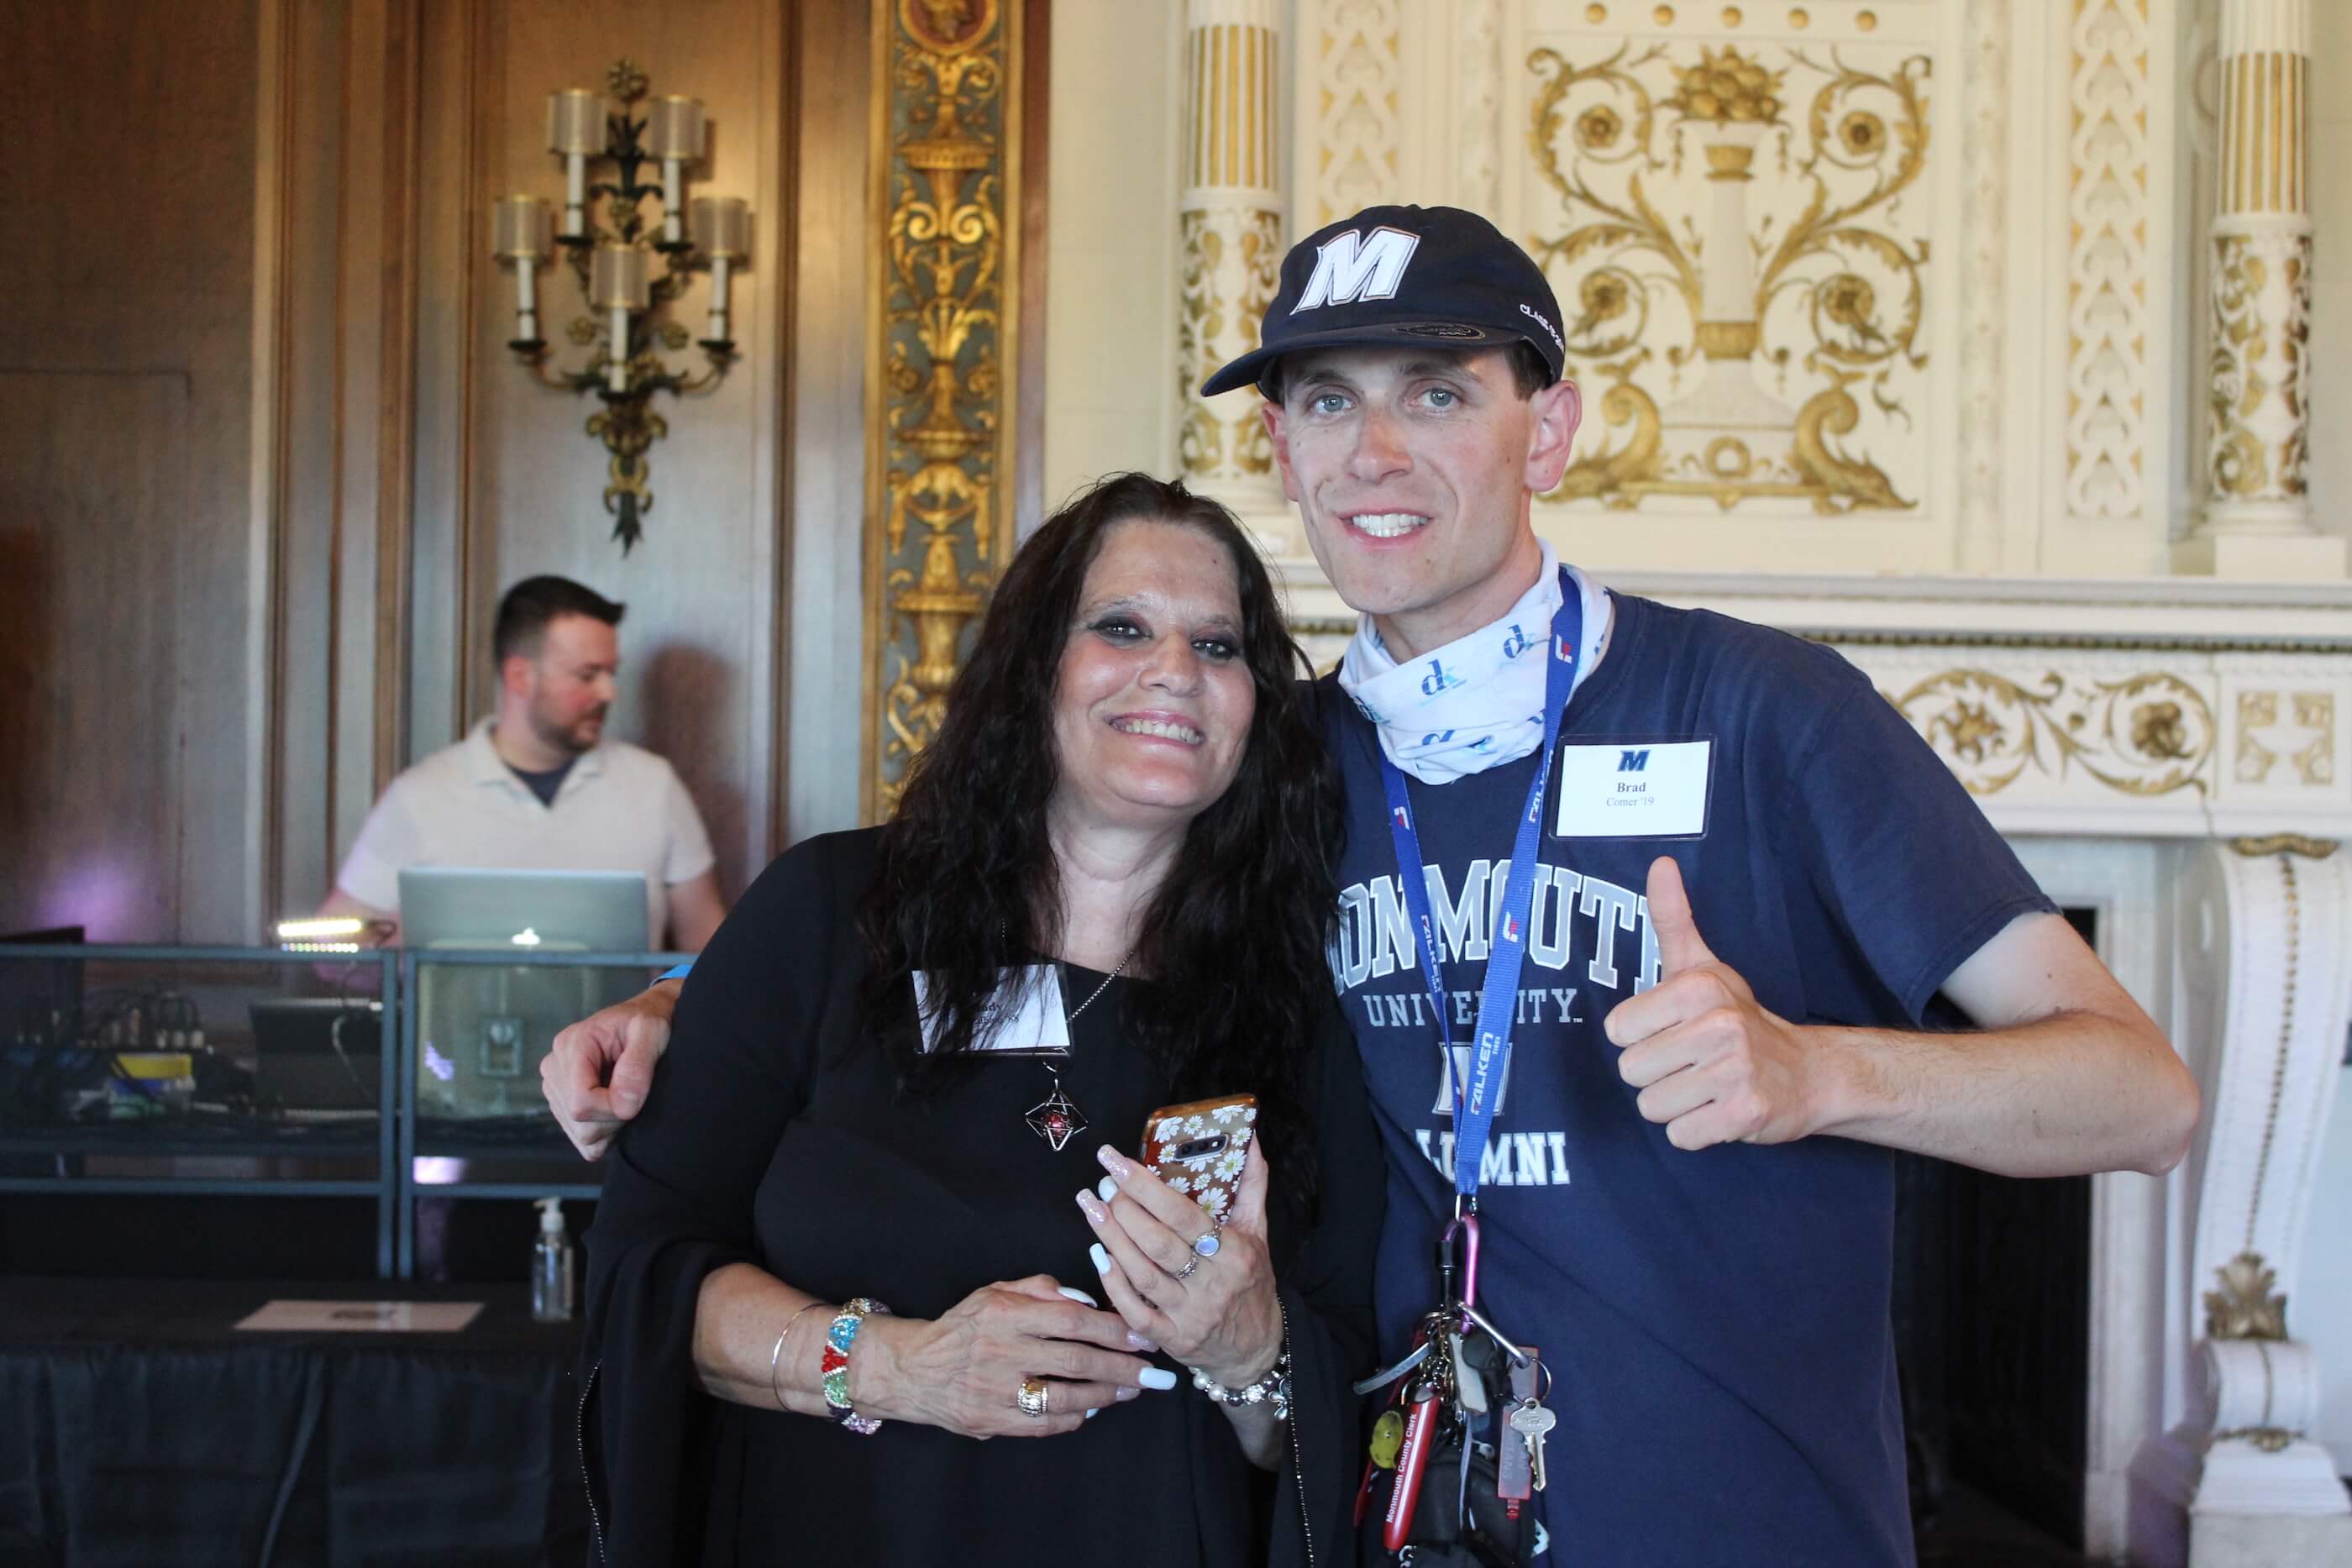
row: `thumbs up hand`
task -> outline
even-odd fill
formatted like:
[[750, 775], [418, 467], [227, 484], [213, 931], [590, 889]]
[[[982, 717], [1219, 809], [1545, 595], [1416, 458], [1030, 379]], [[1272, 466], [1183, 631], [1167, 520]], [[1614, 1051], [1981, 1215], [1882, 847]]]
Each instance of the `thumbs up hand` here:
[[1620, 1076], [1641, 1091], [1637, 1105], [1646, 1120], [1664, 1124], [1674, 1146], [1693, 1151], [1726, 1142], [1778, 1143], [1805, 1136], [1819, 1125], [1823, 1086], [1812, 1082], [1822, 1052], [1810, 1051], [1798, 1028], [1760, 1007], [1744, 978], [1717, 958], [1699, 934], [1677, 862], [1663, 856], [1650, 867], [1646, 894], [1662, 967], [1658, 985], [1612, 1008], [1603, 1022], [1610, 1041], [1621, 1048]]

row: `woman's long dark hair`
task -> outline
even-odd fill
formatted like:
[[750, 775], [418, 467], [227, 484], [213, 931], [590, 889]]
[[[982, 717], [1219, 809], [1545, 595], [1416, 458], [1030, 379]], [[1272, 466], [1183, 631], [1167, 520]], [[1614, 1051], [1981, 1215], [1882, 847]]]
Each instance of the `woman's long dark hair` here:
[[[866, 1012], [899, 1060], [901, 1085], [917, 1092], [932, 1065], [967, 1051], [997, 1022], [999, 972], [1058, 951], [1065, 913], [1046, 818], [1058, 778], [1054, 717], [1060, 667], [1089, 570], [1111, 528], [1136, 519], [1195, 528], [1224, 545], [1239, 582], [1242, 656], [1252, 674], [1255, 706], [1245, 748], [1231, 787], [1191, 822], [1175, 861], [1142, 921], [1133, 967], [1155, 983], [1151, 1006], [1128, 1009], [1128, 1021], [1183, 1097], [1254, 1092], [1271, 1155], [1282, 1159], [1285, 1195], [1306, 1201], [1315, 1189], [1313, 1140], [1306, 1125], [1307, 1048], [1334, 992], [1327, 956], [1335, 917], [1339, 790], [1336, 769], [1312, 725], [1299, 675], [1312, 672], [1284, 623], [1276, 591], [1255, 547], [1227, 509], [1173, 483], [1130, 472], [1107, 478], [1055, 514], [1019, 550], [997, 587], [966, 664], [950, 687], [942, 726], [911, 768], [858, 924], [875, 961]], [[924, 969], [937, 1038], [927, 1055], [907, 1002], [908, 975]]]

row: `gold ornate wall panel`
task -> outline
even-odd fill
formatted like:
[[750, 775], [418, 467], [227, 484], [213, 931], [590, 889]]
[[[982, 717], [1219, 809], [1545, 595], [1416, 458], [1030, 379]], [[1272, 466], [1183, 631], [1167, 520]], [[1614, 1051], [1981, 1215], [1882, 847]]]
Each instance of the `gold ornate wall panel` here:
[[872, 156], [877, 239], [869, 343], [865, 808], [868, 821], [888, 814], [910, 764], [936, 733], [971, 631], [1013, 540], [1012, 493], [1019, 192], [1021, 0], [878, 0], [875, 10], [877, 103]]
[[1919, 510], [1937, 484], [1937, 432], [1953, 417], [1934, 335], [1938, 312], [1948, 311], [1948, 211], [1958, 191], [1936, 127], [1943, 7], [1916, 2], [1876, 7], [1690, 7], [1549, 4], [1526, 7], [1515, 94], [1521, 148], [1515, 220], [1561, 300], [1569, 360], [1587, 395], [1587, 427], [1555, 500], [1606, 508], [1762, 520], [1836, 515], [1901, 519]]

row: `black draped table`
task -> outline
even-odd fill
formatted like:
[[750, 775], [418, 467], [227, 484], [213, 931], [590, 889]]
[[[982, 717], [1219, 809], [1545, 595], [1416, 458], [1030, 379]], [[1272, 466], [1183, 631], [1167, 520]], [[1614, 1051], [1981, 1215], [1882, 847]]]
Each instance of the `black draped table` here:
[[[366, 1568], [586, 1563], [591, 1553], [574, 1437], [576, 1327], [534, 1324], [522, 1288], [390, 1282], [269, 1284], [0, 1278], [0, 1568]], [[271, 1299], [481, 1301], [486, 1306], [465, 1330], [449, 1333], [237, 1332], [232, 1325]]]

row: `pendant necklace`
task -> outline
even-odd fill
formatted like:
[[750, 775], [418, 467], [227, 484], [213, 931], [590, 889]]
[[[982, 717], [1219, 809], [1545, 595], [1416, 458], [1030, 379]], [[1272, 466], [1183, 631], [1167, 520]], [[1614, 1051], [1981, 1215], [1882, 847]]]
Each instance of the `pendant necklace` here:
[[[1089, 1124], [1064, 1092], [1056, 1061], [1049, 1055], [1043, 1062], [1054, 1081], [1051, 1095], [1025, 1113], [1028, 1125], [1057, 1153]], [[1102, 996], [1132, 960], [1136, 951], [1133, 947], [1085, 1000], [1065, 1014], [1071, 1051], [1075, 1050], [1075, 1024], [1076, 1018]], [[1057, 983], [1066, 976], [1066, 966], [1056, 962]]]

